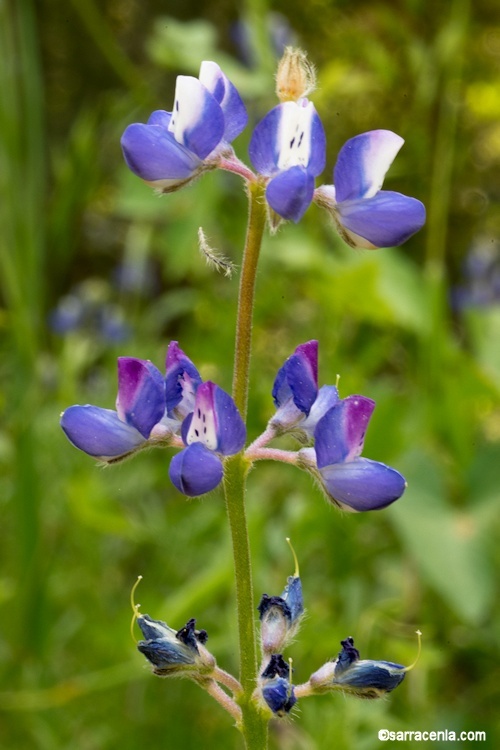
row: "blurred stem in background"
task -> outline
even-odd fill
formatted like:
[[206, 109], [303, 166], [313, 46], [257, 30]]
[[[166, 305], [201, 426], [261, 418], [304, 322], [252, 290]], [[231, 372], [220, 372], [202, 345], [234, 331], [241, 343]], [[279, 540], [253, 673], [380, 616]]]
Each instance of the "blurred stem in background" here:
[[6, 329], [6, 341], [12, 352], [4, 362], [4, 368], [10, 363], [11, 370], [6, 373], [7, 391], [5, 395], [6, 415], [11, 431], [15, 454], [14, 462], [17, 478], [12, 502], [18, 515], [17, 543], [19, 571], [20, 624], [15, 630], [18, 648], [39, 651], [42, 629], [39, 625], [44, 588], [39, 553], [39, 486], [35, 461], [35, 437], [33, 433], [33, 416], [36, 412], [40, 391], [37, 384], [38, 356], [43, 325], [45, 196], [45, 139], [43, 116], [43, 89], [33, 0], [22, 1], [8, 0], [0, 5], [0, 84], [2, 92], [0, 99], [0, 180], [1, 188], [0, 211], [0, 284], [6, 310], [3, 325]]
[[427, 382], [429, 394], [433, 394], [439, 382], [446, 340], [447, 308], [446, 251], [448, 236], [448, 225], [457, 139], [457, 129], [461, 95], [463, 66], [470, 11], [470, 0], [455, 0], [451, 3], [448, 22], [443, 28], [436, 42], [437, 67], [441, 74], [436, 91], [438, 99], [436, 133], [433, 143], [432, 165], [428, 209], [426, 254], [424, 272], [428, 287], [431, 327], [429, 338], [423, 338], [423, 382]]

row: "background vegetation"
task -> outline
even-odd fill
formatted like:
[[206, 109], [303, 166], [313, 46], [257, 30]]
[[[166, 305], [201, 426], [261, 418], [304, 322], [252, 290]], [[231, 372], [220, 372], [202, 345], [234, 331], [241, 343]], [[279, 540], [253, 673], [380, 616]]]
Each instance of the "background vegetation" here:
[[[0, 2], [0, 380], [0, 502], [2, 513], [0, 588], [0, 745], [15, 750], [240, 748], [229, 720], [194, 684], [153, 679], [129, 636], [129, 591], [138, 574], [145, 576], [137, 597], [144, 611], [178, 628], [195, 615], [222, 667], [235, 670], [234, 592], [221, 494], [187, 502], [167, 481], [168, 455], [156, 450], [104, 471], [68, 444], [57, 423], [66, 405], [87, 402], [112, 407], [116, 391], [115, 357], [124, 354], [151, 359], [162, 368], [168, 340], [177, 339], [205, 376], [230, 388], [237, 276], [230, 281], [208, 270], [197, 249], [197, 228], [202, 225], [211, 242], [238, 264], [244, 235], [245, 199], [236, 176], [210, 173], [187, 190], [159, 199], [123, 166], [119, 135], [130, 121], [144, 121], [152, 109], [170, 107], [177, 73], [196, 73], [201, 59], [215, 59], [242, 90], [253, 124], [275, 103], [272, 77], [279, 38], [301, 43], [317, 66], [320, 86], [314, 97], [328, 135], [328, 183], [338, 149], [350, 136], [374, 128], [390, 128], [407, 139], [385, 185], [422, 199], [428, 208], [428, 226], [401, 249], [357, 253], [343, 246], [319, 209], [313, 206], [299, 226], [287, 226], [265, 242], [258, 282], [249, 435], [255, 438], [273, 411], [270, 391], [277, 368], [298, 343], [319, 338], [321, 382], [331, 383], [340, 372], [342, 395], [359, 392], [378, 400], [364, 454], [401, 468], [410, 483], [404, 499], [382, 513], [343, 516], [326, 504], [308, 478], [290, 466], [258, 465], [250, 479], [249, 505], [257, 593], [278, 594], [293, 566], [284, 536], [291, 536], [300, 560], [308, 615], [292, 654], [298, 682], [338, 652], [340, 639], [352, 634], [364, 657], [413, 661], [417, 627], [425, 634], [420, 665], [388, 700], [370, 703], [336, 696], [302, 700], [299, 716], [274, 728], [274, 747], [295, 750], [378, 748], [377, 729], [485, 730], [494, 749], [499, 697], [498, 601], [500, 448], [500, 26], [496, 0], [429, 2], [415, 0], [274, 2], [93, 0]], [[251, 127], [235, 143], [244, 160]]]

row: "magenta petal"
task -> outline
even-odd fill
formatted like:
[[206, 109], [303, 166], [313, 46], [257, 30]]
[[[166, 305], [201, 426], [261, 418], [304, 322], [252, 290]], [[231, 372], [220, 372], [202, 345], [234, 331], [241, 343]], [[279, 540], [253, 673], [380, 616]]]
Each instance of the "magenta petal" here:
[[353, 461], [326, 466], [320, 469], [320, 473], [328, 493], [336, 503], [355, 511], [365, 511], [382, 509], [401, 497], [406, 487], [405, 479], [400, 473], [385, 464], [362, 458], [358, 458]]
[[164, 378], [158, 369], [149, 361], [128, 357], [118, 357], [118, 395], [116, 405], [118, 414], [121, 420], [134, 427], [142, 434], [144, 438], [148, 438], [153, 427], [163, 418], [165, 411], [165, 389]]
[[321, 469], [326, 466], [352, 460], [361, 454], [368, 422], [375, 407], [375, 402], [371, 399], [359, 395], [347, 397], [334, 405], [318, 422], [315, 432], [315, 446], [318, 468]]
[[105, 460], [125, 455], [133, 451], [146, 442], [141, 434], [133, 427], [122, 422], [115, 411], [101, 408], [90, 405], [74, 405], [65, 410], [61, 418], [61, 426], [71, 443], [76, 447], [92, 456]]
[[201, 443], [197, 442], [192, 444], [173, 457], [169, 469], [169, 475], [172, 482], [179, 491], [188, 496], [193, 497], [202, 495], [216, 488], [222, 479], [223, 473], [222, 464], [218, 456], [206, 448]]

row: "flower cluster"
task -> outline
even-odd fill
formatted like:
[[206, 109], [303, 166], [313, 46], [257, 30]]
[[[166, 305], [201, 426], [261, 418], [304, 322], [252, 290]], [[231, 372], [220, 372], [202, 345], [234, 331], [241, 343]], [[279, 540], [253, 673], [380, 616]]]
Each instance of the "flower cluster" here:
[[403, 680], [407, 671], [413, 668], [414, 664], [408, 667], [393, 662], [361, 659], [351, 636], [341, 642], [342, 649], [336, 658], [329, 661], [312, 674], [307, 682], [297, 686], [293, 686], [291, 665], [285, 662], [282, 653], [297, 633], [304, 611], [301, 582], [297, 568], [294, 575], [288, 578], [287, 585], [280, 596], [269, 596], [264, 594], [258, 607], [261, 624], [261, 647], [263, 659], [255, 697], [275, 715], [281, 717], [289, 713], [299, 698], [331, 692], [340, 691], [360, 698], [373, 699], [382, 697], [397, 687]]
[[118, 393], [115, 411], [91, 405], [69, 407], [61, 416], [61, 425], [69, 440], [78, 448], [103, 462], [112, 463], [127, 457], [145, 447], [159, 445], [174, 446], [183, 448], [171, 461], [169, 475], [174, 485], [186, 496], [197, 496], [213, 490], [221, 481], [223, 474], [222, 457], [237, 453], [243, 448], [246, 437], [246, 429], [231, 397], [217, 385], [209, 381], [203, 382], [196, 367], [179, 347], [177, 342], [172, 341], [167, 350], [165, 377], [150, 361], [127, 357], [118, 358]]
[[[65, 410], [61, 417], [61, 425], [67, 437], [78, 448], [103, 462], [115, 463], [146, 447], [167, 446], [182, 448], [170, 461], [169, 475], [174, 486], [186, 496], [195, 497], [214, 490], [222, 482], [224, 457], [239, 453], [245, 446], [246, 428], [231, 396], [211, 381], [203, 382], [195, 366], [174, 340], [168, 345], [165, 377], [151, 361], [128, 357], [118, 358], [118, 392], [115, 411], [91, 405], [74, 405]], [[277, 408], [264, 434], [252, 444], [266, 443], [288, 431], [304, 442], [314, 440], [314, 447], [303, 447], [296, 455], [296, 464], [313, 475], [333, 504], [348, 510], [361, 511], [382, 509], [402, 496], [406, 486], [405, 479], [399, 472], [383, 463], [361, 457], [366, 430], [375, 405], [373, 399], [354, 394], [341, 400], [336, 386], [318, 386], [318, 343], [314, 340], [298, 346], [280, 369], [274, 382], [273, 397]], [[251, 445], [247, 451], [247, 459], [275, 456], [256, 453]]]
[[315, 179], [323, 172], [326, 162], [326, 136], [319, 116], [313, 104], [306, 95], [314, 89], [314, 73], [303, 53], [299, 50], [287, 49], [278, 73], [277, 91], [281, 101], [256, 124], [250, 140], [249, 156], [257, 175], [236, 158], [231, 143], [247, 125], [247, 113], [241, 97], [234, 86], [214, 62], [206, 61], [201, 64], [199, 78], [178, 76], [173, 111], [155, 111], [146, 124], [136, 123], [127, 127], [122, 138], [122, 147], [126, 163], [133, 172], [162, 193], [177, 190], [207, 170], [222, 168], [237, 173], [249, 182], [259, 181], [264, 185], [271, 227], [276, 228], [283, 219], [298, 222], [313, 201], [326, 210], [333, 219], [342, 238], [351, 246], [369, 248], [399, 245], [422, 227], [425, 221], [425, 208], [420, 201], [396, 192], [381, 190], [386, 172], [404, 142], [400, 136], [388, 130], [375, 130], [353, 137], [341, 148], [333, 173], [334, 185], [323, 185], [315, 190]]
[[366, 430], [376, 404], [372, 399], [359, 395], [351, 395], [341, 400], [336, 386], [323, 386], [318, 389], [318, 343], [314, 340], [298, 346], [279, 371], [274, 384], [273, 396], [277, 411], [268, 424], [267, 439], [289, 432], [304, 441], [314, 439], [314, 447], [305, 448], [300, 451], [299, 465], [312, 473], [330, 500], [335, 504], [348, 510], [361, 511], [381, 509], [400, 498], [407, 486], [404, 477], [394, 469], [382, 463], [361, 457]]

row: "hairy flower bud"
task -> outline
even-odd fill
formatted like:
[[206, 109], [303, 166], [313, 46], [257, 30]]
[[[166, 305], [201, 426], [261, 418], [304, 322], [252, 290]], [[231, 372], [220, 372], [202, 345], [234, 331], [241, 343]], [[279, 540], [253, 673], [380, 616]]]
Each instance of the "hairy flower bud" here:
[[136, 620], [146, 640], [139, 641], [137, 645], [138, 650], [145, 656], [152, 665], [154, 674], [161, 676], [190, 676], [194, 677], [211, 673], [216, 665], [215, 658], [204, 646], [208, 638], [206, 631], [202, 630], [195, 630], [196, 620], [190, 619], [180, 631], [175, 631], [162, 621], [152, 619], [149, 615], [140, 615]]
[[276, 94], [281, 102], [292, 101], [297, 101], [312, 92], [316, 87], [316, 75], [314, 67], [307, 59], [307, 55], [303, 51], [298, 48], [286, 47], [283, 56], [279, 62], [276, 77]]

